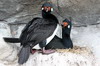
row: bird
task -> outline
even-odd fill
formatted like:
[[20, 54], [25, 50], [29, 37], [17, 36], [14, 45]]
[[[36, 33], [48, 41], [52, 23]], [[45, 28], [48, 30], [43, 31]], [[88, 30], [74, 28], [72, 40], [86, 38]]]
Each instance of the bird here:
[[72, 50], [73, 46], [73, 43], [70, 36], [72, 25], [72, 21], [66, 18], [66, 19], [63, 20], [61, 24], [62, 28], [62, 38], [60, 38], [57, 36], [54, 37], [50, 43], [48, 43], [48, 46], [47, 44], [45, 48], [48, 49], [52, 48], [53, 49], [67, 49], [71, 48]]
[[73, 48], [73, 43], [70, 36], [72, 26], [72, 22], [70, 20], [66, 19], [64, 21], [63, 19], [62, 28], [62, 41], [63, 45], [67, 48]]
[[[47, 44], [45, 48], [46, 50], [49, 49], [64, 49], [69, 48], [67, 49], [72, 48], [73, 48], [73, 43], [70, 37], [70, 35], [72, 27], [72, 21], [68, 19], [64, 19], [66, 20], [63, 20], [61, 24], [62, 28], [62, 38], [59, 38], [59, 37], [55, 35], [53, 39]], [[17, 41], [19, 42], [18, 39]], [[11, 41], [10, 39], [9, 41]], [[65, 37], [65, 35], [66, 35], [66, 36]], [[41, 45], [42, 45], [42, 44], [41, 43]]]
[[[21, 51], [19, 53], [19, 62], [18, 60], [19, 64], [22, 64], [28, 60], [30, 52], [30, 48], [31, 50], [32, 48], [33, 47], [39, 43], [41, 43], [42, 41], [44, 45], [42, 46], [45, 46], [46, 42], [46, 40], [48, 38], [53, 34], [56, 28], [58, 23], [58, 19], [52, 14], [51, 15], [51, 11], [53, 11], [53, 9], [52, 4], [48, 3], [44, 3], [42, 6], [42, 17], [44, 18], [36, 18], [34, 19], [26, 25], [26, 26], [23, 30], [21, 34], [20, 39], [22, 47]], [[49, 50], [49, 51], [44, 49], [46, 48], [44, 47], [42, 47], [43, 50], [41, 51], [45, 54], [51, 53], [54, 51]], [[45, 41], [44, 43], [43, 41], [44, 41]]]
[[[21, 43], [21, 47], [22, 47], [18, 55], [18, 63], [20, 64], [24, 64], [28, 59], [30, 55], [30, 52], [32, 48], [33, 47], [39, 43], [39, 44], [43, 44], [41, 45], [42, 49], [42, 53], [47, 54], [49, 54], [54, 52], [56, 51], [49, 49], [51, 50], [45, 50], [45, 48], [46, 44], [50, 42], [50, 39], [48, 42], [47, 39], [49, 39], [53, 38], [52, 35], [54, 36], [57, 31], [57, 28], [58, 20], [55, 15], [51, 14], [52, 10], [53, 12], [53, 7], [51, 3], [47, 3], [47, 2], [43, 4], [41, 8], [42, 10], [42, 18], [37, 17], [32, 19], [29, 23], [28, 22], [22, 31], [20, 36], [19, 39], [17, 37], [15, 43], [18, 41], [19, 42]], [[12, 41], [10, 40], [9, 40], [7, 41]]]

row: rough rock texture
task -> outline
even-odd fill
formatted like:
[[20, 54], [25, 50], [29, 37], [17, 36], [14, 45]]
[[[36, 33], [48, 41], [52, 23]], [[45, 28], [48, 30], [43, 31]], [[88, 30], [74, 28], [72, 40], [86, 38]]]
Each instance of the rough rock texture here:
[[[17, 63], [18, 59], [17, 54], [18, 52], [16, 47], [13, 46], [15, 45], [11, 45], [6, 43], [1, 39], [3, 38], [0, 38], [0, 41], [2, 41], [0, 44], [3, 46], [1, 47], [0, 48], [0, 49], [4, 49], [2, 50], [4, 51], [0, 52], [0, 66], [63, 66], [61, 65], [66, 66], [66, 65], [69, 66], [74, 66], [72, 65], [77, 66], [95, 66], [95, 58], [93, 54], [89, 48], [83, 47], [79, 47], [75, 46], [74, 49], [68, 49], [70, 50], [62, 49], [56, 49], [58, 50], [54, 53], [47, 55], [37, 52], [36, 53], [32, 55], [31, 53], [30, 56], [28, 60], [25, 64], [21, 65], [20, 65]], [[10, 51], [7, 51], [8, 50]]]
[[33, 65], [34, 66], [95, 66], [95, 64], [94, 60], [95, 60], [92, 55], [90, 50], [89, 52], [88, 50], [90, 49], [87, 50], [86, 48], [82, 48], [82, 46], [80, 50], [79, 47], [77, 49], [71, 50], [62, 50], [64, 49], [60, 50], [62, 49], [58, 50], [57, 51], [57, 52], [52, 54], [46, 55], [44, 55], [40, 53], [36, 53], [29, 58], [34, 58], [30, 60], [25, 64], [22, 65], [24, 66], [26, 65], [27, 66], [29, 63]]
[[94, 0], [96, 1], [92, 0], [55, 0], [57, 1], [52, 0], [53, 3], [56, 4], [57, 7], [59, 5], [58, 9], [61, 15], [65, 17], [72, 17], [74, 22], [74, 24], [81, 25], [85, 25], [99, 23], [98, 21], [100, 20], [100, 6], [99, 8], [100, 4], [100, 0]]
[[[100, 6], [99, 8], [100, 4], [100, 0], [94, 0], [96, 1], [92, 0], [47, 0], [53, 3], [55, 7], [55, 13], [60, 19], [64, 19], [60, 16], [63, 16], [65, 18], [72, 17], [75, 24], [80, 25], [85, 25], [99, 23], [98, 21], [100, 20]], [[39, 16], [40, 14], [40, 7], [43, 2], [43, 0], [0, 0], [0, 20], [7, 20], [5, 21], [12, 23], [10, 22], [22, 23], [26, 23], [35, 16]], [[56, 13], [57, 10], [58, 13]]]
[[[73, 25], [72, 32], [71, 36], [74, 43], [74, 45], [85, 46], [87, 46], [92, 49], [93, 52], [96, 57], [97, 60], [100, 65], [100, 61], [100, 51], [98, 51], [100, 48], [100, 24], [99, 26], [100, 20], [100, 0], [48, 0], [49, 1], [53, 3], [55, 9], [53, 13], [54, 14], [58, 17], [60, 23], [65, 18], [67, 18], [72, 17]], [[33, 18], [38, 16], [41, 17], [41, 4], [45, 2], [46, 0], [0, 0], [0, 36], [4, 36], [19, 37], [21, 31], [27, 22], [31, 20]], [[18, 51], [19, 44], [10, 44], [10, 46], [5, 43], [2, 43], [3, 41], [1, 37], [0, 40], [1, 44], [0, 47], [0, 63], [3, 63], [1, 62], [5, 55], [5, 52], [2, 56], [1, 54], [10, 48], [9, 52], [8, 53], [7, 51], [8, 57], [13, 50], [11, 49], [15, 49], [16, 50], [14, 54], [15, 54], [15, 56], [9, 61], [13, 61], [13, 60], [15, 57]], [[0, 66], [6, 66], [2, 64], [1, 64]], [[9, 64], [8, 66], [13, 66]], [[98, 64], [95, 66], [100, 66]], [[5, 50], [1, 50], [2, 48]], [[12, 64], [14, 65], [16, 66], [16, 64]], [[15, 63], [17, 62], [16, 60]], [[8, 60], [7, 58], [6, 60]], [[8, 48], [5, 48], [6, 47]]]
[[96, 66], [99, 66], [100, 64], [100, 51], [98, 51], [100, 48], [100, 42], [99, 44], [100, 38], [100, 24], [96, 25], [93, 25], [85, 27], [79, 27], [81, 28], [77, 27], [73, 27], [72, 32], [72, 37], [74, 44], [74, 45], [85, 46], [83, 47], [87, 46], [91, 48], [95, 56], [97, 61], [98, 61], [99, 65]]

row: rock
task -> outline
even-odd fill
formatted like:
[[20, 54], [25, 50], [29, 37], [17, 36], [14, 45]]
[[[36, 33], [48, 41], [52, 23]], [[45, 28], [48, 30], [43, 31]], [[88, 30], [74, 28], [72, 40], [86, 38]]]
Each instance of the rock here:
[[53, 4], [54, 3], [58, 8], [58, 11], [60, 15], [64, 17], [63, 20], [65, 18], [72, 17], [73, 21], [73, 24], [76, 24], [77, 22], [77, 25], [87, 25], [97, 23], [95, 22], [99, 21], [99, 17], [100, 15], [99, 11], [100, 7], [99, 8], [100, 4], [100, 0], [92, 1], [94, 0], [90, 1], [92, 0], [58, 0], [54, 1], [56, 0], [51, 0]]
[[11, 36], [10, 30], [10, 26], [4, 21], [1, 21], [0, 24], [0, 35], [1, 37], [4, 36], [2, 37], [6, 36], [4, 37]]
[[[18, 55], [17, 49], [16, 49], [12, 47], [8, 44], [3, 41], [2, 42], [2, 43], [0, 43], [1, 44], [2, 44], [2, 48], [0, 46], [0, 49], [4, 49], [2, 50], [4, 51], [0, 51], [0, 64], [3, 66], [48, 66], [46, 65], [51, 66], [59, 66], [63, 65], [64, 66], [68, 65], [69, 66], [74, 66], [72, 65], [77, 66], [95, 66], [95, 58], [93, 54], [89, 48], [76, 46], [75, 45], [74, 49], [56, 49], [58, 50], [54, 53], [46, 55], [39, 52], [34, 53], [36, 54], [31, 54], [27, 62], [22, 65], [20, 65], [17, 63], [18, 61], [17, 53]], [[1, 37], [0, 42], [2, 39]], [[6, 48], [7, 47], [9, 48]], [[8, 50], [10, 51], [7, 51]]]
[[[99, 8], [100, 4], [100, 1], [98, 0], [95, 1], [91, 0], [83, 0], [85, 1], [81, 0], [48, 0], [51, 1], [53, 3], [56, 10], [55, 9], [54, 15], [55, 13], [61, 22], [64, 18], [72, 17], [73, 19], [73, 24], [82, 25], [94, 24], [98, 22], [99, 20], [100, 15], [99, 11], [100, 7]], [[15, 1], [11, 0], [1, 0], [0, 3], [0, 19], [4, 19], [8, 21], [6, 22], [11, 22], [20, 23], [18, 22], [26, 23], [32, 19], [32, 18], [36, 16], [40, 16], [40, 12], [41, 14], [40, 9], [42, 8], [40, 8], [44, 1], [45, 2], [45, 0], [43, 1], [44, 0], [37, 0], [39, 1], [34, 0], [28, 1], [30, 0], [13, 0]], [[13, 20], [14, 18], [14, 22]]]
[[[30, 66], [31, 66], [31, 64], [36, 66], [47, 66], [48, 65], [48, 66], [51, 66], [52, 65], [52, 66], [61, 66], [61, 65], [66, 66], [66, 65], [71, 66], [74, 65], [74, 66], [95, 66], [93, 65], [93, 59], [91, 59], [89, 57], [88, 58], [85, 58], [86, 56], [81, 56], [81, 55], [73, 54], [73, 53], [55, 53], [50, 55], [41, 55], [41, 54], [35, 54], [36, 56], [33, 56], [31, 58], [33, 58], [33, 59], [31, 59], [31, 61], [30, 60], [27, 63], [22, 66], [25, 66], [25, 65], [28, 66], [30, 64]], [[90, 60], [92, 60], [91, 62]], [[33, 57], [34, 57], [34, 58]]]
[[0, 35], [0, 45], [1, 43], [0, 48], [0, 62], [1, 66], [3, 66], [1, 65], [8, 66], [5, 64], [9, 63], [16, 62], [17, 56], [17, 48], [14, 46], [5, 42], [4, 43], [3, 37], [4, 36]]
[[100, 34], [99, 27], [100, 29], [100, 24], [97, 25], [93, 25], [85, 27], [79, 27], [81, 28], [77, 27], [73, 27], [72, 32], [71, 36], [72, 34], [72, 39], [74, 43], [74, 45], [83, 46], [81, 47], [85, 46], [84, 47], [88, 46], [88, 47], [92, 49], [90, 50], [92, 50], [94, 54], [97, 59], [96, 59], [98, 63], [97, 64], [99, 63], [99, 65], [96, 66], [99, 66], [100, 65], [99, 61], [100, 61], [100, 51], [97, 50], [100, 48], [99, 42], [100, 40]]

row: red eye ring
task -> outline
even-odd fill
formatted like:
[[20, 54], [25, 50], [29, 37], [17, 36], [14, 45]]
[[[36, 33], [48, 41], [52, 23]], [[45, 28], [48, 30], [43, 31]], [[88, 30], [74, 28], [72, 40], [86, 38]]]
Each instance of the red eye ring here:
[[43, 7], [45, 11], [47, 11], [45, 10], [51, 11], [51, 7]]

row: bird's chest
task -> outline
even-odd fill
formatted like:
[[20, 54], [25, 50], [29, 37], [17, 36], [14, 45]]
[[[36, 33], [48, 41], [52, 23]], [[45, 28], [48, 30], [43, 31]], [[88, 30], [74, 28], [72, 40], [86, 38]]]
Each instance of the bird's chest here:
[[[55, 35], [57, 35], [59, 31], [59, 27], [60, 27], [58, 23], [57, 26], [56, 26], [54, 31], [53, 31], [52, 35], [49, 36], [46, 40], [46, 45], [53, 39]], [[34, 48], [37, 49], [41, 49], [38, 43]], [[49, 26], [48, 28], [50, 29], [48, 31], [53, 28]]]
[[58, 30], [59, 28], [59, 24], [56, 25], [58, 26], [56, 26], [54, 31], [53, 34], [46, 39], [47, 40], [46, 44], [47, 44], [53, 39], [55, 35], [57, 35]]

